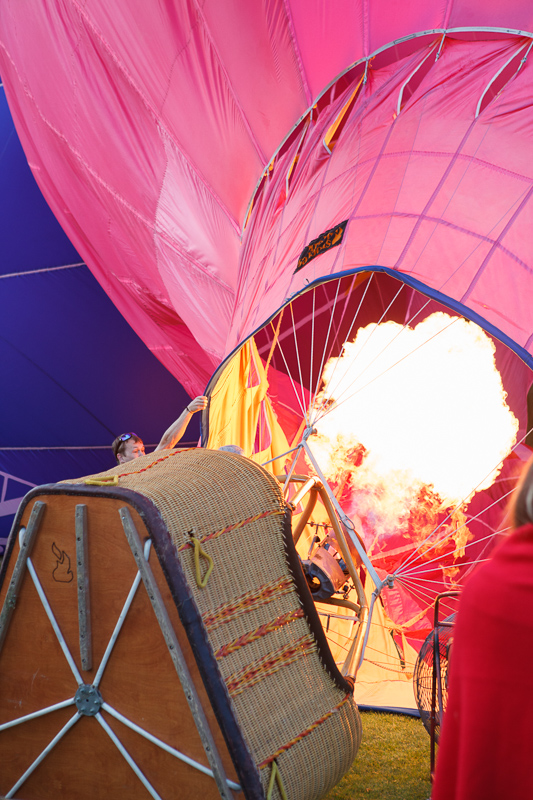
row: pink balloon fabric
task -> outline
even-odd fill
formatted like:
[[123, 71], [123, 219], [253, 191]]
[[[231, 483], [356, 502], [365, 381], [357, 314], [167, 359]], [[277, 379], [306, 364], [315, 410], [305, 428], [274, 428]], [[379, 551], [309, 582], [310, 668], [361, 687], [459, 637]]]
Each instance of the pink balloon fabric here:
[[[0, 71], [18, 131], [37, 182], [71, 240], [114, 303], [156, 356], [194, 394], [202, 390], [221, 361], [292, 296], [314, 280], [364, 266], [384, 267], [426, 286], [436, 297], [454, 303], [527, 356], [532, 347], [532, 116], [530, 95], [533, 7], [526, 1], [502, 3], [466, 0], [402, 5], [388, 1], [275, 0], [265, 5], [242, 0], [178, 1], [173, 2], [44, 0], [28, 9], [17, 0], [4, 0], [0, 7]], [[300, 253], [314, 238], [347, 219], [343, 242], [295, 273]], [[330, 153], [323, 140], [364, 75]]]

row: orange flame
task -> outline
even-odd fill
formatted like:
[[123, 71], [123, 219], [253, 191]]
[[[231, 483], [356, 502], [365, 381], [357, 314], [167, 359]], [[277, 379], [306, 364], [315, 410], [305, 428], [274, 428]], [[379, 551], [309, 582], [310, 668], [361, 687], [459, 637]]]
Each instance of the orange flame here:
[[[494, 360], [495, 346], [489, 337], [475, 324], [437, 311], [412, 329], [390, 322], [361, 329], [353, 342], [345, 344], [341, 357], [329, 360], [323, 372], [323, 389], [318, 398], [315, 425], [317, 433], [309, 442], [328, 479], [334, 484], [339, 500], [364, 536], [372, 561], [390, 572], [416, 544], [420, 545], [419, 558], [428, 560], [448, 554], [452, 562], [462, 554], [469, 537], [462, 508], [475, 492], [491, 486], [501, 468], [501, 463], [515, 442], [518, 422], [506, 404], [506, 395]], [[454, 578], [449, 558], [446, 567], [448, 579]]]

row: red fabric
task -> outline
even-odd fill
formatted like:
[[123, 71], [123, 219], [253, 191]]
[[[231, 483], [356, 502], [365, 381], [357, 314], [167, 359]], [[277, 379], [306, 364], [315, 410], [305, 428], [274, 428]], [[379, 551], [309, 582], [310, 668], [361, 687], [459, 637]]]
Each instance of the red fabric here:
[[493, 559], [480, 566], [466, 585], [461, 597], [450, 664], [449, 696], [437, 761], [436, 778], [431, 800], [504, 800], [533, 797], [533, 668], [533, 524], [517, 529], [495, 552]]

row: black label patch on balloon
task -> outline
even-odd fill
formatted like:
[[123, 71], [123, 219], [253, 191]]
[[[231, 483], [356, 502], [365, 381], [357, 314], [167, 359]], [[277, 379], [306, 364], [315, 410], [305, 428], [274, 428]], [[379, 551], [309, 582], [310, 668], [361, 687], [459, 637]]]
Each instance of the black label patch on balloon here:
[[332, 248], [341, 244], [348, 220], [345, 220], [336, 226], [324, 232], [317, 238], [311, 241], [304, 249], [299, 257], [297, 266], [293, 274], [299, 271], [308, 263], [322, 253]]

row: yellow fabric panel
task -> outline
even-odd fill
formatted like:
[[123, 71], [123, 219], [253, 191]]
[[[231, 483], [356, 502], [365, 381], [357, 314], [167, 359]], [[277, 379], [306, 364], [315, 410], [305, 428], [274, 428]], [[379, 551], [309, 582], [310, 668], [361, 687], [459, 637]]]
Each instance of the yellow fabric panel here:
[[[417, 709], [413, 686], [413, 673], [417, 655], [416, 651], [409, 645], [401, 631], [402, 641], [402, 661], [391, 634], [397, 628], [387, 615], [379, 599], [375, 604], [364, 660], [357, 675], [354, 694], [358, 704], [365, 705]], [[369, 602], [372, 589], [371, 582], [367, 580], [365, 593]]]
[[326, 134], [323, 141], [324, 145], [330, 154], [331, 153], [336, 143], [335, 136], [339, 127], [343, 121], [346, 114], [350, 108], [363, 82], [364, 76], [362, 76], [356, 87], [350, 96], [350, 97], [341, 110], [333, 124], [331, 125]]
[[[260, 463], [267, 461], [277, 455], [289, 450], [288, 442], [273, 410], [267, 394], [268, 384], [267, 375], [253, 339], [246, 342], [225, 368], [210, 397], [209, 414], [209, 435], [207, 447], [211, 449], [217, 449], [224, 445], [235, 444], [243, 448], [245, 455]], [[254, 453], [261, 412], [268, 428], [270, 443], [258, 452]], [[282, 472], [285, 459], [280, 459], [266, 466], [271, 473]]]

